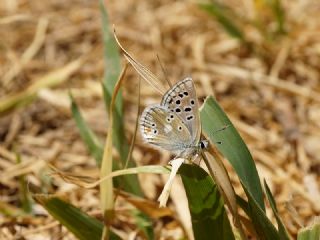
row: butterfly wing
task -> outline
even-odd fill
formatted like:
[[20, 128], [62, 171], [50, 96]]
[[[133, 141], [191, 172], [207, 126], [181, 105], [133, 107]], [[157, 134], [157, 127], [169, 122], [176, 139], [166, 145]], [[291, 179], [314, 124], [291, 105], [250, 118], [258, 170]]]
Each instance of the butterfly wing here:
[[174, 153], [178, 155], [189, 146], [192, 138], [190, 132], [187, 127], [176, 114], [163, 107], [158, 105], [154, 105], [146, 108], [141, 116], [140, 123], [140, 128], [142, 135], [147, 142], [154, 145], [165, 149]]
[[190, 133], [191, 137], [191, 144], [195, 145], [199, 142], [201, 133], [201, 125], [199, 113], [199, 106], [194, 84], [192, 78], [186, 78], [174, 85], [162, 98], [161, 105], [177, 115], [188, 129]]

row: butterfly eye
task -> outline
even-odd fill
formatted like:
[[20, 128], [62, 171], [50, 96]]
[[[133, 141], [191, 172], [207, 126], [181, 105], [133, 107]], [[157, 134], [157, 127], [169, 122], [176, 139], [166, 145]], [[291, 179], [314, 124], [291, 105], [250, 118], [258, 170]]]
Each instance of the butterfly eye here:
[[208, 142], [204, 140], [205, 141], [200, 141], [200, 147], [201, 149], [205, 149], [208, 148]]

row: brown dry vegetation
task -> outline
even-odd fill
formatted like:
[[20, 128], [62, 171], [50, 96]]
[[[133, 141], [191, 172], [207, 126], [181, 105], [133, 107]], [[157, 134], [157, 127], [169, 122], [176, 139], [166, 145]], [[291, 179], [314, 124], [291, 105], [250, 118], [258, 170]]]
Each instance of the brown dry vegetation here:
[[[128, 0], [106, 2], [111, 22], [116, 25], [118, 37], [129, 52], [151, 69], [158, 76], [163, 76], [156, 54], [160, 56], [169, 79], [174, 82], [190, 74], [195, 81], [200, 100], [209, 95], [215, 96], [235, 125], [248, 145], [257, 165], [261, 179], [266, 179], [274, 194], [281, 216], [293, 237], [299, 228], [299, 223], [307, 226], [320, 211], [319, 173], [320, 169], [320, 43], [320, 4], [315, 1], [281, 1], [285, 9], [287, 34], [269, 40], [251, 24], [242, 22], [241, 27], [250, 43], [255, 46], [253, 51], [228, 35], [217, 21], [198, 8], [195, 3], [180, 1], [167, 1]], [[68, 91], [71, 90], [91, 128], [104, 140], [106, 133], [107, 119], [103, 103], [100, 83], [104, 70], [100, 12], [97, 1], [62, 0], [44, 1], [6, 0], [0, 5], [0, 102], [15, 94], [24, 93], [38, 82], [61, 75], [59, 82], [55, 81], [44, 88], [36, 88], [37, 97], [16, 108], [1, 113], [0, 124], [0, 239], [14, 239], [22, 236], [26, 239], [74, 239], [68, 232], [36, 203], [33, 207], [34, 215], [22, 215], [14, 218], [21, 210], [19, 198], [19, 176], [26, 175], [32, 192], [56, 193], [90, 214], [99, 216], [99, 189], [85, 190], [65, 182], [61, 179], [48, 177], [48, 163], [64, 171], [98, 178], [99, 172], [92, 157], [89, 156], [70, 113]], [[182, 225], [186, 228], [190, 226], [184, 193], [177, 181], [169, 206], [182, 221], [176, 221], [172, 218], [155, 220], [155, 230], [162, 239], [175, 239], [183, 234]], [[130, 68], [123, 89], [125, 103], [125, 124], [127, 137], [131, 140], [136, 119], [138, 88], [138, 75]], [[252, 0], [230, 1], [225, 2], [234, 9], [240, 17], [249, 21], [258, 16], [266, 33], [275, 27], [269, 12], [255, 7]], [[155, 164], [165, 164], [169, 159], [168, 153], [156, 151], [145, 145], [139, 135], [133, 155], [138, 165]], [[144, 174], [139, 176], [146, 198], [156, 201], [165, 180], [159, 175]], [[123, 236], [135, 236], [134, 222], [125, 212], [133, 207], [120, 198], [116, 206], [121, 213], [116, 226]], [[141, 99], [143, 107], [159, 101], [160, 97], [148, 84], [142, 84]], [[236, 176], [229, 165], [232, 181], [238, 186]], [[16, 152], [21, 154], [21, 163], [17, 163]]]

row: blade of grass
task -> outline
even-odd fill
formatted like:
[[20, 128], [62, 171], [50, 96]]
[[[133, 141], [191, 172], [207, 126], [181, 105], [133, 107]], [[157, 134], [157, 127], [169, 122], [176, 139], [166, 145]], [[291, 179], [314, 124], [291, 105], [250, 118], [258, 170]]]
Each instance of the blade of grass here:
[[[246, 213], [249, 218], [250, 216], [250, 210], [248, 202], [242, 198], [238, 195], [236, 195], [236, 198], [238, 206]], [[242, 219], [241, 220], [243, 224], [252, 236], [253, 236], [255, 240], [256, 238], [257, 240], [258, 236], [253, 224], [250, 220], [245, 218], [245, 219], [246, 220]]]
[[254, 226], [257, 233], [258, 238], [260, 239], [264, 239], [268, 240], [269, 239], [276, 240], [281, 239], [275, 227], [267, 217], [265, 211], [260, 207], [258, 203], [242, 182], [243, 189], [244, 189], [248, 199], [248, 209], [246, 210], [244, 209], [250, 218]]
[[[153, 225], [151, 220], [148, 215], [142, 212], [136, 211], [138, 212], [134, 215], [136, 219], [137, 226], [140, 228], [147, 239], [154, 239]], [[125, 163], [124, 170], [128, 167], [129, 162], [132, 157], [132, 154], [135, 144], [136, 137], [139, 125], [140, 102], [140, 91], [141, 79], [139, 79], [138, 92], [138, 98], [137, 107], [138, 105], [136, 120], [135, 127], [130, 146], [129, 152], [127, 156], [127, 159]]]
[[[100, 0], [100, 10], [102, 18], [102, 28], [104, 44], [105, 73], [103, 83], [103, 90], [105, 102], [109, 113], [112, 95], [113, 92], [120, 73], [120, 56], [118, 52], [117, 45], [109, 28], [109, 22], [107, 12], [103, 2], [103, 0]], [[123, 123], [123, 119], [124, 119], [122, 111], [123, 107], [122, 99], [120, 91], [115, 101], [115, 109], [113, 113], [114, 122], [112, 132], [113, 130], [113, 143], [119, 153], [122, 166], [125, 166], [127, 157], [129, 152], [129, 147], [125, 137]], [[126, 180], [125, 189], [137, 195], [141, 196], [143, 195], [139, 184], [137, 176], [126, 176], [125, 178]], [[134, 167], [135, 165], [134, 161], [129, 161], [129, 167]]]
[[119, 170], [114, 171], [108, 175], [96, 181], [90, 177], [86, 176], [73, 175], [73, 174], [63, 172], [55, 168], [54, 166], [50, 165], [50, 167], [53, 171], [53, 173], [51, 173], [51, 177], [56, 175], [62, 178], [66, 182], [74, 184], [84, 188], [94, 188], [98, 186], [101, 182], [117, 177], [122, 176], [142, 173], [163, 174], [169, 174], [170, 172], [170, 168], [157, 165], [140, 166], [135, 168], [131, 168]]
[[[71, 109], [73, 116], [75, 120], [81, 136], [87, 147], [90, 153], [95, 159], [98, 166], [101, 166], [101, 163], [103, 155], [103, 148], [96, 135], [92, 131], [84, 120], [78, 107], [76, 103], [71, 94], [70, 93], [71, 103]], [[132, 190], [131, 180], [132, 179], [125, 176], [123, 179], [115, 179], [115, 186], [118, 187], [122, 187], [128, 191]], [[115, 170], [120, 169], [118, 161], [114, 161], [113, 166], [113, 170]], [[69, 178], [66, 175], [65, 178]], [[79, 179], [75, 181], [81, 181]], [[79, 185], [80, 184], [74, 183], [75, 184]]]
[[227, 15], [229, 15], [226, 7], [225, 7], [218, 3], [214, 1], [209, 4], [199, 4], [200, 8], [201, 8], [206, 11], [211, 15], [215, 17], [229, 35], [238, 39], [242, 41], [245, 41], [244, 35], [242, 31], [232, 19], [232, 18]]
[[234, 221], [234, 225], [237, 229], [242, 239], [246, 239], [246, 238], [240, 219], [238, 212], [236, 201], [236, 195], [232, 186], [231, 181], [221, 159], [219, 154], [215, 154], [214, 149], [211, 144], [208, 151], [201, 154], [204, 161], [208, 169], [210, 174], [214, 181], [217, 185], [220, 193], [223, 197], [224, 201], [227, 205], [232, 215]]
[[146, 239], [153, 239], [155, 238], [153, 230], [153, 225], [149, 218], [141, 211], [137, 210], [133, 210], [132, 213], [134, 219], [139, 229], [141, 229], [143, 236]]
[[23, 91], [6, 97], [0, 100], [0, 115], [14, 108], [25, 104], [30, 102], [34, 98], [35, 98], [38, 91], [43, 88], [47, 88], [59, 85], [68, 79], [71, 74], [72, 74], [81, 67], [84, 61], [83, 57], [76, 60], [57, 70], [55, 70], [36, 80], [35, 80], [33, 84], [28, 87]]
[[[105, 95], [105, 99], [109, 109], [110, 105], [113, 91], [121, 71], [120, 57], [117, 46], [109, 29], [109, 23], [108, 16], [103, 0], [99, 0], [100, 6], [100, 11], [102, 19], [102, 31], [104, 44], [104, 58], [105, 68], [103, 84], [107, 91], [107, 95]], [[116, 110], [120, 115], [122, 112], [123, 102], [120, 90], [119, 96], [117, 96], [115, 106]]]
[[22, 211], [20, 207], [16, 207], [12, 205], [2, 201], [0, 201], [0, 212], [1, 216], [6, 217], [17, 218], [15, 217], [25, 215], [25, 212]]
[[[71, 204], [64, 201], [58, 197], [39, 194], [33, 196], [36, 201], [40, 204], [57, 220], [63, 225], [79, 239], [84, 240], [100, 240], [102, 234], [103, 224], [96, 219], [83, 212]], [[111, 232], [110, 237], [111, 240], [121, 240], [118, 236]]]
[[209, 175], [201, 168], [195, 165], [182, 164], [178, 172], [180, 173], [188, 199], [189, 209], [191, 215], [194, 234], [195, 239], [207, 240], [216, 239], [228, 239], [226, 240], [234, 239], [234, 237], [224, 206], [223, 200], [220, 194], [217, 186]]
[[82, 139], [85, 143], [90, 153], [95, 159], [97, 163], [98, 167], [99, 165], [100, 167], [103, 154], [103, 149], [102, 145], [99, 141], [95, 135], [88, 126], [84, 120], [74, 99], [71, 93], [69, 94], [71, 101], [71, 109], [73, 117], [75, 120], [80, 133]]
[[270, 189], [265, 180], [264, 179], [264, 184], [266, 195], [268, 199], [270, 205], [272, 209], [278, 225], [278, 231], [280, 238], [280, 239], [285, 240], [289, 240], [290, 238], [286, 228], [281, 219], [279, 215], [275, 200], [274, 199]]
[[[30, 194], [28, 190], [27, 182], [25, 176], [26, 175], [20, 175], [19, 178], [19, 195], [20, 201], [22, 205], [22, 208], [25, 213], [31, 213], [32, 209], [32, 202]], [[18, 164], [21, 163], [21, 156], [17, 151], [16, 156], [17, 162]]]
[[[220, 144], [216, 144], [216, 146], [220, 152], [224, 155], [234, 168], [244, 185], [252, 195], [262, 210], [265, 211], [265, 207], [263, 199], [263, 194], [257, 170], [251, 155], [246, 145], [226, 115], [216, 101], [212, 97], [208, 97], [201, 108], [200, 112], [203, 132], [208, 136], [212, 143], [222, 142]], [[217, 129], [220, 129], [225, 126], [229, 126], [224, 131], [216, 132]]]
[[300, 229], [298, 233], [297, 240], [319, 240], [320, 238], [320, 221], [319, 217], [316, 217], [313, 223], [309, 226], [305, 228]]
[[[119, 91], [127, 69], [127, 64], [121, 74], [114, 88], [111, 100], [109, 112], [109, 117], [108, 134], [106, 140], [102, 161], [100, 172], [100, 179], [102, 179], [106, 176], [110, 175], [112, 172], [112, 166], [113, 160], [112, 156], [113, 128], [114, 119], [113, 118], [113, 114], [117, 96]], [[108, 223], [112, 222], [113, 216], [114, 201], [113, 188], [113, 182], [111, 178], [101, 182], [100, 185], [100, 198], [101, 206], [104, 217], [104, 222], [108, 224], [104, 226], [102, 239], [109, 239], [109, 228]]]

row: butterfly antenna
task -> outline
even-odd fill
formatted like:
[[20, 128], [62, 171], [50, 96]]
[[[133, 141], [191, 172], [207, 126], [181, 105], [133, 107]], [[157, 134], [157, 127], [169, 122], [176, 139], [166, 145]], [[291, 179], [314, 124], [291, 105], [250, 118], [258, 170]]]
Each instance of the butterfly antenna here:
[[156, 53], [157, 59], [159, 63], [165, 79], [170, 87], [171, 89], [173, 85], [172, 84], [168, 78], [167, 75], [167, 73], [164, 68], [160, 59], [159, 55], [157, 54]]

